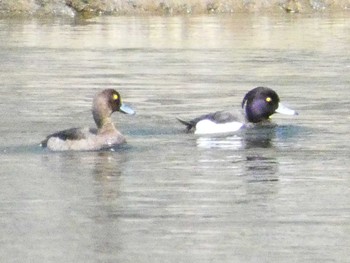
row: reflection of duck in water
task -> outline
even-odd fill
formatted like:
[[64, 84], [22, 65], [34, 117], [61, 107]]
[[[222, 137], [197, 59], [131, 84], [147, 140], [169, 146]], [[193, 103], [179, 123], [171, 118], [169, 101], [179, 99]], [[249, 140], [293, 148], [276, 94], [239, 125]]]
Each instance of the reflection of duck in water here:
[[273, 157], [266, 157], [259, 155], [251, 155], [246, 157], [245, 166], [245, 175], [249, 183], [250, 182], [260, 182], [267, 181], [265, 182], [279, 181], [278, 176], [276, 173], [278, 172], [279, 164], [277, 160]]
[[280, 113], [290, 115], [297, 115], [297, 112], [286, 107], [280, 103], [280, 99], [276, 92], [269, 88], [261, 87], [257, 87], [248, 92], [243, 99], [242, 103], [243, 113], [237, 113], [233, 111], [220, 111], [203, 115], [189, 121], [185, 121], [181, 119], [177, 119], [186, 126], [188, 131], [194, 131], [194, 133], [200, 135], [211, 134], [230, 133], [238, 131], [242, 128], [253, 124], [264, 123], [268, 122], [271, 115], [277, 112]]
[[115, 127], [112, 121], [111, 116], [112, 113], [117, 111], [129, 114], [134, 114], [135, 112], [129, 107], [122, 103], [121, 97], [119, 93], [112, 89], [106, 89], [96, 95], [93, 102], [92, 112], [97, 128], [73, 128], [57, 132], [47, 136], [47, 138], [41, 142], [41, 146], [54, 151], [75, 150], [99, 150], [113, 147], [126, 142], [125, 138]]
[[255, 129], [250, 129], [234, 134], [222, 136], [217, 135], [213, 136], [201, 136], [197, 138], [197, 146], [203, 148], [218, 148], [238, 150], [242, 149], [259, 148], [269, 148], [273, 146], [272, 141], [276, 136], [276, 130], [277, 126], [260, 126]]

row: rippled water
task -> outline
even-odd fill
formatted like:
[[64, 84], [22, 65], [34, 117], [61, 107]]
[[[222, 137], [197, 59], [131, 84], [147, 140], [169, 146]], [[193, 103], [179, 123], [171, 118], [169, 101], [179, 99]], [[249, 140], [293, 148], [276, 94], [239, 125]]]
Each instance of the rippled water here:
[[[45, 262], [343, 262], [350, 256], [349, 247], [350, 239], [349, 118], [350, 21], [347, 16], [322, 14], [305, 16], [256, 16], [252, 15], [179, 17], [101, 17], [87, 22], [56, 20], [0, 20], [0, 76], [2, 124], [0, 128], [1, 170], [0, 213], [0, 254], [4, 262], [40, 261]], [[138, 113], [133, 117], [117, 114], [113, 118], [128, 139], [128, 144], [115, 152], [76, 152], [52, 153], [41, 149], [38, 144], [48, 133], [75, 126], [94, 125], [90, 113], [92, 95], [101, 89], [115, 87]], [[185, 133], [175, 117], [190, 118], [202, 113], [239, 106], [245, 92], [259, 85], [268, 86], [276, 90], [285, 104], [300, 112], [297, 117], [272, 116], [278, 127], [253, 130], [226, 137], [199, 138]]]

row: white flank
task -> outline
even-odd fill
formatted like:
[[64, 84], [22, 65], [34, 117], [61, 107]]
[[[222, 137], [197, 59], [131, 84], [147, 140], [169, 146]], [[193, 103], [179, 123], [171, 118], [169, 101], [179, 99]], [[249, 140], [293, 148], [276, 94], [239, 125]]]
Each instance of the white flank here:
[[218, 123], [205, 119], [205, 120], [200, 121], [196, 124], [196, 128], [195, 133], [197, 135], [215, 134], [226, 133], [230, 133], [238, 131], [243, 125], [243, 123], [238, 122]]

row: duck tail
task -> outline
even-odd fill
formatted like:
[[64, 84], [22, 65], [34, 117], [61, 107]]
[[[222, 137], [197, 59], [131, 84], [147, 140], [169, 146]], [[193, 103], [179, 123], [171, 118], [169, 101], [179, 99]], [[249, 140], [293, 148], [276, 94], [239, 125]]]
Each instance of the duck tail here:
[[43, 148], [46, 148], [47, 146], [48, 138], [46, 138], [46, 139], [40, 142], [39, 146]]
[[182, 124], [186, 126], [186, 130], [189, 132], [190, 131], [195, 127], [195, 123], [194, 123], [191, 121], [187, 121], [182, 119], [178, 117], [175, 118]]

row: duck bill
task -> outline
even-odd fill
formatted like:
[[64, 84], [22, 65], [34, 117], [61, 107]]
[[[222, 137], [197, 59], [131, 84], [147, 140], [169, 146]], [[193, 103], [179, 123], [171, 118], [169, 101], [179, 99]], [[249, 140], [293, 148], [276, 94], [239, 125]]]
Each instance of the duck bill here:
[[281, 103], [279, 103], [278, 107], [275, 111], [275, 112], [286, 115], [298, 115], [298, 111], [297, 113], [296, 111], [289, 108], [285, 106]]
[[136, 113], [132, 108], [127, 105], [123, 103], [122, 104], [119, 110], [119, 111], [126, 114], [134, 115]]

